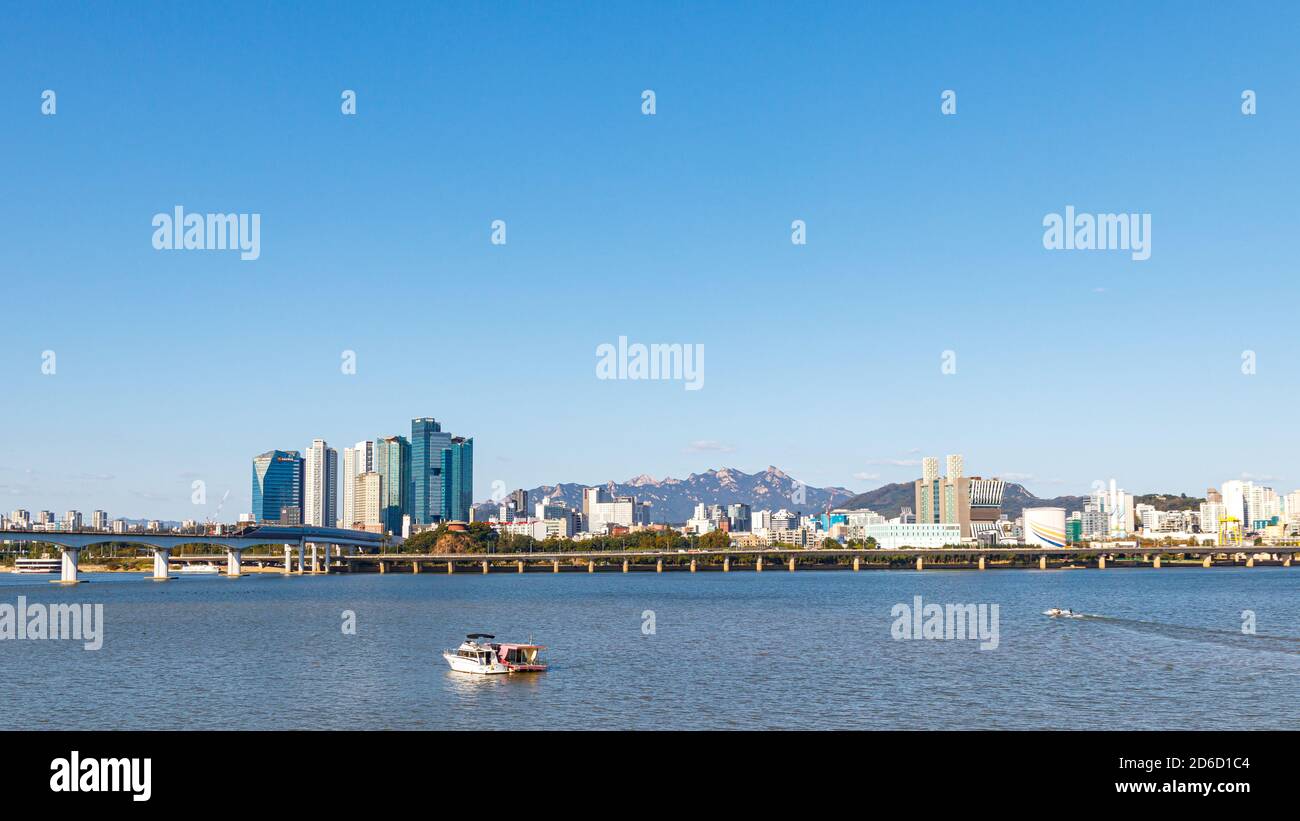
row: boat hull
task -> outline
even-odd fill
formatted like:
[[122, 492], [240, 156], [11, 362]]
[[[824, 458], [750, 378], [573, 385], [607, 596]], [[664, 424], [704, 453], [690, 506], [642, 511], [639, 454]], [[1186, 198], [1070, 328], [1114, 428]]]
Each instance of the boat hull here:
[[485, 664], [474, 659], [466, 658], [444, 651], [442, 655], [453, 671], [472, 674], [487, 675], [507, 674], [511, 672], [506, 665], [496, 662]]

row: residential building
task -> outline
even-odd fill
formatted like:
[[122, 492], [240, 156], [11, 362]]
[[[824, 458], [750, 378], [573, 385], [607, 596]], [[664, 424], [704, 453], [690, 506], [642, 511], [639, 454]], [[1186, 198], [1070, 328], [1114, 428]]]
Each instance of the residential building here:
[[387, 436], [374, 441], [374, 469], [381, 477], [380, 519], [383, 532], [400, 536], [403, 529], [403, 517], [408, 515], [412, 487], [411, 476], [411, 444], [404, 436]]
[[303, 505], [303, 524], [312, 526], [335, 527], [338, 520], [337, 500], [338, 496], [338, 469], [337, 450], [328, 446], [324, 439], [315, 439], [307, 450], [304, 461]]

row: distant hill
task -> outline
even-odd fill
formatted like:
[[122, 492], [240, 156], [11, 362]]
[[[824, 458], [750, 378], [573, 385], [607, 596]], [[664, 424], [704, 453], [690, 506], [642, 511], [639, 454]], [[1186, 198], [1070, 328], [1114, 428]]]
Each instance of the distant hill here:
[[[696, 503], [715, 504], [746, 503], [756, 510], [784, 508], [805, 513], [822, 511], [829, 507], [841, 507], [855, 494], [846, 488], [802, 486], [801, 502], [794, 501], [801, 484], [775, 466], [769, 466], [764, 472], [751, 474], [732, 468], [713, 470], [679, 479], [667, 477], [659, 481], [645, 474], [622, 482], [610, 481], [600, 485], [569, 483], [539, 486], [528, 490], [530, 507], [545, 496], [561, 500], [580, 510], [583, 488], [601, 486], [614, 495], [633, 495], [640, 502], [651, 502], [650, 517], [652, 521], [680, 524], [692, 517]], [[498, 506], [490, 501], [476, 505], [476, 518], [494, 515]]]
[[[914, 490], [912, 482], [888, 484], [851, 498], [841, 506], [850, 509], [869, 509], [888, 518], [898, 516], [902, 507], [914, 508]], [[1082, 510], [1086, 496], [1062, 496], [1050, 498], [1037, 497], [1018, 483], [1007, 482], [1004, 489], [1002, 511], [1012, 518], [1019, 517], [1025, 507], [1062, 507], [1069, 511]]]
[[1200, 505], [1206, 501], [1203, 497], [1188, 496], [1184, 494], [1173, 495], [1169, 494], [1144, 494], [1134, 496], [1134, 504], [1148, 504], [1160, 511], [1183, 510], [1198, 510]]

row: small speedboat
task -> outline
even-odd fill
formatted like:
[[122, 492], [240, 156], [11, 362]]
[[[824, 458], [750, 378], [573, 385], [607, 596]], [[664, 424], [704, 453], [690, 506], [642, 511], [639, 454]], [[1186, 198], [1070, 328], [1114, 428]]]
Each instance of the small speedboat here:
[[540, 645], [515, 643], [492, 643], [493, 635], [476, 633], [467, 635], [466, 640], [455, 650], [444, 651], [442, 655], [453, 671], [486, 675], [528, 672], [544, 672], [548, 666], [539, 660], [539, 652], [546, 648]]
[[1044, 615], [1051, 617], [1071, 617], [1075, 615], [1070, 609], [1052, 608], [1044, 612]]

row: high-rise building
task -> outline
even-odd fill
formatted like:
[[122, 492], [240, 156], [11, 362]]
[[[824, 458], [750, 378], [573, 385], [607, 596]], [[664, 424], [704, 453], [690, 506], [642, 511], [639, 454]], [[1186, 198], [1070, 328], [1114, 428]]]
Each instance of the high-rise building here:
[[[444, 479], [442, 517], [443, 521], [469, 521], [469, 512], [472, 507], [473, 459], [473, 438], [451, 437], [447, 450], [443, 451], [442, 475]], [[526, 509], [515, 508], [522, 516], [527, 516]]]
[[109, 523], [109, 518], [104, 510], [96, 510], [92, 512], [92, 528], [96, 530], [107, 530]]
[[374, 441], [374, 470], [381, 478], [380, 523], [384, 531], [397, 535], [402, 533], [404, 516], [408, 515], [410, 508], [411, 484], [411, 443], [403, 436], [387, 436]]
[[727, 517], [729, 525], [730, 532], [750, 532], [752, 525], [752, 514], [750, 505], [742, 503], [735, 503], [727, 505]]
[[303, 524], [308, 525], [334, 527], [338, 520], [337, 501], [338, 462], [336, 450], [329, 447], [324, 439], [315, 439], [307, 451], [304, 462], [303, 507]]
[[357, 475], [375, 470], [374, 463], [374, 441], [368, 440], [364, 440], [356, 443], [353, 449], [357, 452], [356, 461]]
[[339, 479], [340, 493], [340, 512], [337, 526], [344, 528], [351, 528], [356, 522], [355, 506], [356, 486], [356, 478], [359, 474], [357, 467], [357, 461], [358, 451], [354, 448], [343, 448], [341, 458], [341, 471]]
[[603, 533], [613, 526], [631, 527], [642, 522], [643, 516], [634, 496], [612, 496], [605, 488], [599, 487], [584, 488], [583, 497], [583, 517], [582, 526], [586, 531], [594, 533]]
[[411, 507], [412, 523], [418, 525], [432, 524], [444, 520], [451, 505], [446, 493], [448, 477], [444, 475], [444, 452], [450, 448], [451, 434], [441, 430], [440, 424], [430, 416], [412, 419], [410, 447]]
[[381, 516], [382, 480], [379, 472], [369, 471], [355, 477], [353, 508], [354, 521], [349, 525], [372, 531], [379, 531], [382, 525]]
[[529, 511], [528, 501], [529, 499], [528, 492], [523, 489], [517, 489], [510, 494], [506, 501], [507, 505], [511, 506], [517, 516], [527, 518]]
[[945, 462], [950, 474], [945, 477], [938, 475], [938, 458], [925, 456], [922, 463], [923, 477], [914, 483], [915, 524], [958, 524], [964, 537], [970, 534], [970, 512], [969, 481], [962, 476], [963, 460], [960, 455], [949, 455]]
[[303, 503], [303, 460], [298, 451], [272, 450], [253, 458], [252, 491], [252, 512], [257, 522], [279, 523], [282, 519], [282, 511], [287, 508], [301, 511]]
[[63, 522], [65, 530], [69, 530], [78, 531], [82, 529], [83, 517], [81, 512], [73, 510], [65, 511]]

